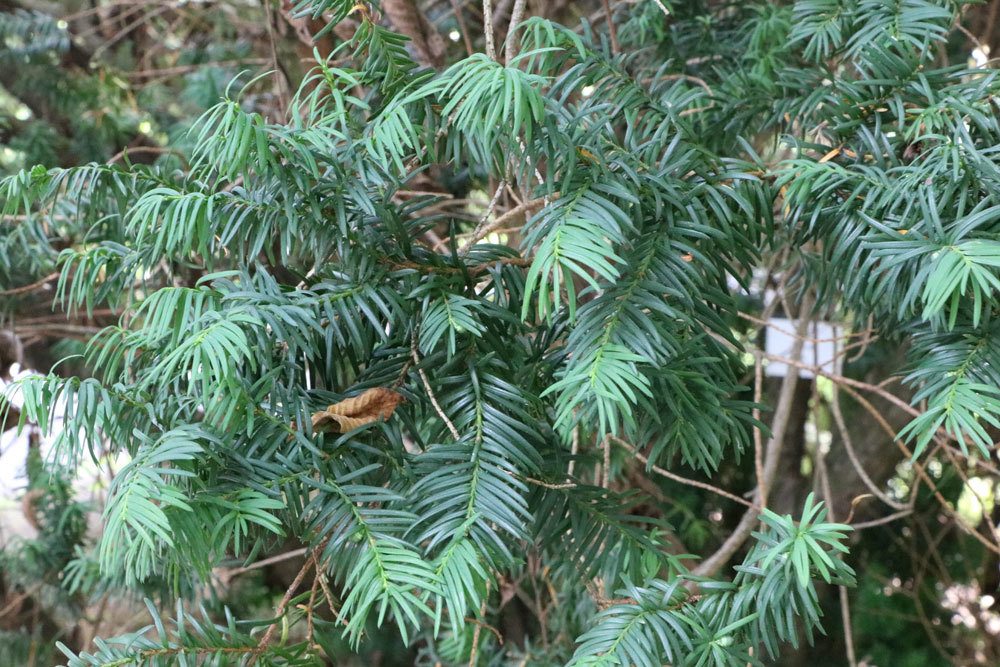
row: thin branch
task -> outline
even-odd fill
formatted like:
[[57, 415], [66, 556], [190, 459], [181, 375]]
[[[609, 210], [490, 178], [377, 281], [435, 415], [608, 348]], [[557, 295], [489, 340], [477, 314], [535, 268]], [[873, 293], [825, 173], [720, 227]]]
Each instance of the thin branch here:
[[[760, 407], [762, 399], [763, 385], [763, 360], [759, 350], [754, 353], [755, 363], [754, 406], [752, 413], [752, 417], [755, 422], [760, 422], [761, 414]], [[754, 427], [753, 431], [754, 447], [754, 460], [757, 488], [763, 488], [764, 473], [763, 464], [764, 449], [761, 429]], [[766, 492], [761, 494], [761, 504], [766, 506]]]
[[555, 484], [527, 476], [521, 476], [521, 479], [525, 481], [548, 489], [557, 490], [574, 488], [578, 485], [574, 482], [560, 483]]
[[187, 166], [187, 160], [183, 153], [176, 149], [168, 147], [152, 146], [137, 146], [133, 147], [126, 147], [109, 159], [106, 164], [112, 165], [130, 154], [172, 154], [178, 156]]
[[286, 552], [267, 558], [244, 567], [236, 568], [227, 572], [226, 575], [230, 577], [235, 576], [271, 565], [277, 563], [286, 561], [304, 555], [308, 551], [308, 547], [301, 548]]
[[603, 462], [601, 483], [601, 487], [605, 489], [609, 489], [610, 479], [610, 466], [611, 444], [611, 437], [610, 434], [605, 436], [601, 444], [603, 452]]
[[899, 510], [905, 509], [906, 505], [895, 501], [877, 487], [865, 470], [853, 446], [852, 440], [844, 419], [840, 405], [838, 387], [837, 383], [832, 383], [832, 396], [828, 404], [835, 423], [841, 436], [841, 440], [850, 462], [861, 480], [871, 493], [880, 500], [894, 509]]
[[470, 622], [483, 627], [492, 632], [497, 639], [499, 644], [503, 645], [504, 641], [502, 636], [498, 629], [478, 619], [471, 617], [465, 617], [464, 621]]
[[517, 206], [496, 218], [493, 222], [483, 226], [481, 225], [477, 227], [472, 236], [462, 247], [459, 251], [460, 256], [467, 254], [470, 248], [491, 233], [507, 224], [510, 220], [518, 216], [539, 208], [546, 204], [546, 198], [538, 198], [526, 202]]
[[662, 11], [667, 18], [671, 17], [669, 9], [665, 6], [661, 0], [654, 0], [654, 1]]
[[607, 23], [608, 24], [611, 47], [613, 55], [617, 55], [620, 51], [620, 47], [617, 35], [617, 29], [614, 22], [613, 15], [609, 0], [602, 0]]
[[913, 509], [908, 508], [906, 509], [877, 519], [851, 524], [852, 528], [856, 531], [887, 524], [910, 515], [913, 514]]
[[[857, 667], [857, 662], [854, 644], [850, 608], [847, 587], [839, 584], [838, 590], [841, 616], [846, 648], [846, 655], [849, 667]], [[831, 522], [836, 522], [835, 510], [832, 503], [833, 498], [828, 471], [825, 454], [821, 454], [816, 459], [816, 468], [820, 479], [820, 483], [827, 506], [828, 515]]]
[[486, 47], [486, 54], [491, 60], [496, 61], [497, 57], [494, 39], [494, 28], [492, 14], [493, 13], [491, 0], [483, 0], [482, 4], [484, 24], [484, 31]]
[[505, 63], [508, 64], [514, 59], [517, 53], [518, 45], [514, 35], [515, 31], [522, 19], [526, 8], [526, 0], [516, 0], [512, 12], [511, 19], [508, 26], [505, 51]]
[[699, 488], [728, 499], [752, 509], [756, 509], [754, 505], [745, 499], [710, 484], [696, 480], [689, 479], [666, 470], [658, 466], [650, 464], [649, 459], [628, 442], [616, 436], [611, 435], [610, 439], [619, 444], [632, 454], [650, 470], [662, 476], [684, 485]]
[[[315, 559], [311, 558], [306, 558], [305, 562], [291, 584], [286, 591], [275, 612], [276, 620], [266, 630], [257, 646], [253, 651], [248, 660], [247, 667], [253, 667], [259, 657], [266, 649], [272, 640], [280, 622], [291, 599], [304, 578], [309, 569], [315, 564]], [[318, 549], [324, 548], [329, 538], [326, 539]]]
[[266, 31], [270, 47], [272, 64], [272, 68], [275, 72], [276, 94], [279, 116], [284, 117], [287, 107], [287, 103], [286, 96], [289, 92], [288, 83], [284, 77], [277, 53], [277, 42], [275, 34], [275, 20], [271, 0], [263, 0], [263, 4], [265, 9], [265, 17]]
[[463, 16], [463, 11], [457, 0], [450, 0], [450, 1], [456, 21], [466, 49], [467, 55], [470, 56], [475, 52], [470, 38], [468, 29]]
[[[482, 628], [481, 624], [476, 624], [473, 634], [472, 643], [468, 665], [471, 667], [475, 667], [477, 662], [478, 648]], [[486, 583], [486, 594], [483, 599], [479, 611], [479, 615], [481, 618], [485, 616], [486, 608], [486, 603], [489, 596], [490, 588], [489, 582]], [[489, 0], [484, 0], [484, 3]]]
[[567, 474], [571, 478], [573, 475], [575, 466], [576, 458], [579, 452], [580, 435], [579, 424], [573, 426], [573, 429], [571, 435], [571, 447], [570, 452], [571, 458], [568, 465]]
[[[762, 483], [758, 485], [757, 499], [764, 497], [776, 474], [787, 429], [790, 422], [792, 405], [799, 378], [798, 372], [790, 372], [783, 378], [771, 425], [771, 436], [766, 447]], [[719, 570], [743, 544], [749, 537], [756, 525], [759, 512], [758, 507], [752, 507], [745, 512], [736, 528], [716, 551], [697, 566], [692, 573], [698, 576], [710, 576]], [[800, 307], [796, 333], [790, 353], [792, 359], [800, 359], [804, 344], [804, 337], [811, 319], [811, 311], [814, 300], [811, 294], [807, 294]]]
[[152, 19], [175, 8], [172, 4], [167, 4], [153, 9], [122, 27], [117, 33], [110, 38], [102, 41], [101, 45], [95, 50], [92, 59], [96, 60], [100, 56], [111, 47], [140, 25], [149, 23]]
[[0, 291], [0, 296], [12, 296], [32, 291], [46, 285], [50, 281], [59, 277], [61, 273], [55, 272], [37, 281], [27, 285]]
[[[791, 372], [784, 377], [779, 393], [772, 422], [770, 439], [766, 450], [764, 468], [764, 485], [760, 490], [760, 497], [764, 498], [776, 475], [791, 414], [795, 391], [798, 385], [799, 373]], [[800, 360], [804, 346], [804, 338], [811, 322], [814, 299], [809, 293], [801, 304], [795, 332], [797, 336], [792, 345], [789, 356], [794, 360]]]
[[12, 601], [6, 605], [3, 609], [0, 609], [0, 618], [4, 617], [11, 612], [17, 610], [23, 602], [38, 592], [41, 588], [42, 584], [36, 584], [27, 590], [14, 596]]
[[209, 67], [217, 67], [260, 66], [270, 64], [270, 59], [260, 58], [249, 58], [221, 61], [212, 61], [186, 65], [155, 69], [149, 69], [127, 72], [125, 76], [132, 79], [137, 79], [176, 76]]
[[411, 340], [411, 357], [417, 370], [429, 398], [435, 411], [445, 424], [455, 441], [459, 441], [461, 437], [457, 429], [445, 413], [438, 402], [430, 384], [429, 380], [421, 364], [417, 349], [417, 331], [415, 328]]
[[[959, 516], [953, 506], [942, 494], [926, 471], [923, 465], [914, 459], [911, 451], [896, 435], [895, 431], [878, 409], [863, 396], [849, 386], [843, 386], [844, 390], [863, 406], [892, 440], [904, 455], [910, 460], [920, 479], [927, 484], [944, 511], [955, 520], [956, 525], [964, 532], [975, 538], [988, 549], [994, 553], [1000, 554], [1000, 548], [996, 543], [989, 540], [972, 527]], [[995, 537], [995, 531], [991, 530]]]
[[486, 235], [481, 231], [487, 227], [487, 222], [495, 209], [500, 198], [507, 185], [506, 179], [502, 179], [497, 188], [486, 209], [473, 232], [471, 239], [459, 249], [458, 255], [464, 257], [475, 243]]

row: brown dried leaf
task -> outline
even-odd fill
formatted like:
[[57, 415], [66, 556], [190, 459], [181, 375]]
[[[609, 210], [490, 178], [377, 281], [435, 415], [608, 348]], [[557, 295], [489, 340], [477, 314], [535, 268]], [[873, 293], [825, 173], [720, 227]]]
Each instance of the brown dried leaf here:
[[316, 412], [312, 416], [312, 425], [314, 433], [321, 431], [343, 433], [360, 427], [379, 419], [388, 419], [403, 399], [399, 393], [386, 388], [378, 387], [369, 389], [358, 395], [328, 406], [326, 410]]

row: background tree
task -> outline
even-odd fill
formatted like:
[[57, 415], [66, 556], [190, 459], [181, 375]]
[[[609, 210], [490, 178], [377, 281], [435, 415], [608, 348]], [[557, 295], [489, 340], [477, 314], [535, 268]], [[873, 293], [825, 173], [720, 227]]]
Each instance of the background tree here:
[[[1000, 422], [1000, 333], [992, 318], [1000, 281], [997, 86], [989, 55], [998, 7], [939, 0], [801, 0], [795, 3], [663, 2], [359, 2], [49, 3], [0, 2], [3, 167], [0, 273], [4, 309], [34, 368], [8, 388], [8, 408], [31, 439], [24, 508], [37, 533], [4, 549], [0, 649], [3, 664], [400, 664], [994, 664], [999, 653], [994, 445]], [[83, 503], [70, 482], [84, 465], [109, 473], [93, 502]], [[839, 323], [834, 364], [819, 363], [816, 320]], [[116, 620], [115, 611], [145, 597], [143, 619]], [[795, 342], [783, 353], [764, 341], [782, 332]]]

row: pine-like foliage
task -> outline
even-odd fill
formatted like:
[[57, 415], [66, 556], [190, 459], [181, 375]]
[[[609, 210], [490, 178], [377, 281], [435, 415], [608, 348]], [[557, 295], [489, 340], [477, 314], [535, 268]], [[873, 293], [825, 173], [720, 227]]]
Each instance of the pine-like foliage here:
[[[797, 520], [765, 510], [741, 566], [717, 579], [695, 577], [665, 545], [672, 527], [643, 516], [639, 494], [617, 493], [601, 482], [621, 471], [619, 441], [641, 444], [653, 465], [712, 473], [750, 448], [755, 421], [738, 329], [735, 287], [747, 284], [763, 250], [789, 249], [805, 258], [800, 283], [818, 286], [818, 299], [913, 341], [910, 379], [929, 408], [904, 431], [920, 455], [939, 427], [989, 456], [989, 426], [1000, 427], [1000, 340], [993, 314], [1000, 286], [997, 82], [991, 71], [936, 66], [934, 46], [948, 35], [958, 6], [942, 0], [805, 0], [789, 5], [733, 6], [720, 13], [711, 44], [699, 39], [698, 16], [683, 11], [667, 26], [657, 1], [615, 14], [622, 44], [661, 46], [614, 51], [603, 33], [528, 18], [511, 33], [512, 60], [476, 53], [439, 71], [420, 66], [367, 2], [293, 2], [292, 11], [336, 23], [350, 16], [358, 25], [352, 40], [317, 60], [282, 117], [264, 116], [247, 101], [258, 82], [233, 87], [189, 129], [187, 161], [27, 169], [0, 182], [3, 213], [22, 222], [3, 238], [2, 253], [58, 259], [57, 307], [72, 312], [110, 306], [121, 316], [85, 349], [89, 377], [34, 376], [21, 381], [22, 420], [48, 428], [65, 418], [56, 449], [63, 466], [122, 451], [130, 458], [109, 489], [100, 542], [69, 565], [73, 585], [155, 589], [176, 599], [193, 596], [215, 567], [235, 557], [253, 563], [289, 537], [305, 545], [324, 585], [283, 602], [279, 618], [211, 620], [178, 602], [172, 619], [151, 603], [152, 627], [69, 657], [70, 665], [317, 664], [319, 651], [344, 635], [356, 648], [377, 625], [390, 624], [432, 664], [531, 660], [531, 664], [618, 665], [757, 665], [822, 628], [816, 584], [852, 585], [853, 571], [842, 559], [848, 526], [832, 523], [811, 496]], [[487, 629], [491, 606], [533, 561], [558, 597], [548, 629], [563, 637], [544, 650], [499, 645]], [[496, 231], [492, 206], [471, 221], [449, 214], [448, 198], [420, 191], [418, 178], [428, 169], [444, 169], [517, 198], [518, 233]], [[404, 399], [391, 415], [342, 434], [314, 428], [313, 414], [372, 388], [391, 389]], [[309, 637], [285, 642], [272, 631], [301, 621], [319, 599], [336, 609], [336, 622], [308, 618]], [[744, 137], [779, 134], [786, 160], [764, 160]], [[14, 15], [33, 35], [49, 29], [30, 16]], [[698, 57], [710, 60], [697, 78], [684, 64]]]

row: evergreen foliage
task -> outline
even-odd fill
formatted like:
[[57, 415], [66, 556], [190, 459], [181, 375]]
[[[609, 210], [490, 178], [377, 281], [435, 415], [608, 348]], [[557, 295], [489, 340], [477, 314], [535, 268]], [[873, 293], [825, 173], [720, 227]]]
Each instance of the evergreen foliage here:
[[[696, 576], [688, 559], [668, 549], [671, 522], [643, 515], [643, 493], [611, 489], [627, 455], [618, 442], [635, 443], [653, 466], [715, 474], [724, 463], [753, 458], [754, 407], [737, 300], [766, 253], [795, 256], [798, 292], [910, 345], [908, 379], [926, 408], [900, 434], [919, 458], [944, 428], [968, 457], [990, 457], [1000, 419], [1000, 333], [993, 319], [1000, 287], [1000, 132], [995, 71], [941, 64], [936, 49], [948, 39], [962, 4], [948, 0], [800, 0], [792, 4], [737, 3], [709, 15], [678, 2], [668, 22], [656, 1], [616, 12], [620, 49], [587, 21], [578, 30], [536, 16], [510, 30], [511, 60], [476, 52], [439, 71], [419, 64], [370, 3], [301, 0], [294, 14], [357, 25], [353, 38], [316, 60], [283, 114], [262, 112], [249, 101], [268, 79], [241, 77], [170, 146], [179, 153], [151, 162], [27, 167], [0, 182], [3, 215], [20, 221], [1, 232], [2, 278], [57, 268], [56, 308], [72, 313], [112, 307], [120, 317], [88, 342], [80, 376], [36, 375], [20, 380], [21, 422], [57, 430], [56, 459], [65, 467], [123, 452], [130, 458], [109, 487], [99, 542], [68, 557], [66, 584], [86, 593], [112, 586], [176, 601], [169, 617], [151, 600], [149, 628], [66, 656], [70, 665], [314, 664], [344, 636], [356, 650], [383, 624], [420, 649], [425, 664], [452, 664], [719, 665], [763, 664], [822, 629], [818, 587], [856, 583], [845, 557], [850, 526], [832, 521], [812, 495], [795, 518], [764, 509], [741, 565], [712, 577]], [[219, 565], [260, 561], [288, 538], [302, 543], [323, 587], [285, 599], [273, 618], [228, 613], [224, 623], [188, 603]], [[546, 574], [558, 602], [549, 611], [549, 647], [501, 646], [488, 630], [491, 608], [529, 563]], [[472, 221], [447, 214], [448, 195], [420, 192], [420, 177], [436, 169], [518, 198], [520, 233], [491, 230], [492, 205]], [[43, 16], [14, 13], [0, 24], [4, 58], [36, 59], [71, 48], [63, 33]], [[312, 414], [373, 388], [392, 389], [404, 400], [391, 414], [343, 434], [316, 429]], [[321, 599], [335, 611], [335, 621], [309, 616]]]

